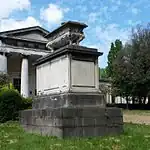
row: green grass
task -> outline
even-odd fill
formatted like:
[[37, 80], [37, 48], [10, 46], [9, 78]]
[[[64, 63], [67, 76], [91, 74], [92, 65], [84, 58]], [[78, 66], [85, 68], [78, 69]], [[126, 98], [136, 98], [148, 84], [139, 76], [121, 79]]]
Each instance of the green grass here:
[[150, 110], [123, 110], [123, 113], [126, 114], [137, 115], [141, 115], [150, 116]]
[[91, 138], [71, 139], [61, 139], [37, 135], [35, 134], [31, 134], [24, 132], [22, 128], [16, 123], [12, 122], [14, 123], [9, 122], [11, 123], [0, 124], [0, 150], [149, 150], [150, 148], [150, 126], [143, 125], [125, 124], [124, 127], [124, 132], [122, 135], [116, 136], [112, 136], [100, 138]]

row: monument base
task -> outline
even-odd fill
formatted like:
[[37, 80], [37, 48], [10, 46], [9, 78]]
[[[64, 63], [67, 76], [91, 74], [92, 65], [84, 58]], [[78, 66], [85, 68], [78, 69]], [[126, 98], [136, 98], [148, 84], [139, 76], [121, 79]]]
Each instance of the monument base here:
[[32, 106], [33, 109], [40, 109], [51, 108], [64, 107], [68, 107], [72, 106], [76, 107], [81, 106], [83, 107], [88, 106], [105, 106], [106, 104], [105, 105], [104, 95], [99, 93], [99, 92], [83, 93], [81, 92], [65, 92], [67, 93], [55, 94], [44, 95], [36, 96], [34, 99]]
[[26, 110], [21, 112], [21, 124], [26, 131], [33, 133], [38, 133], [42, 135], [55, 136], [62, 138], [67, 137], [94, 137], [99, 136], [110, 135], [119, 134], [123, 132], [123, 117], [121, 109], [117, 108], [112, 108], [93, 106], [94, 107], [89, 106], [86, 107], [68, 107], [52, 108], [38, 109]]

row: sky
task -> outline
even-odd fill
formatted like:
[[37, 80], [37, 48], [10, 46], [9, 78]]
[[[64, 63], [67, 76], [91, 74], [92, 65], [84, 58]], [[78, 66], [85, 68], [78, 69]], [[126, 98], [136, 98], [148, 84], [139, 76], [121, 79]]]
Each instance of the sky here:
[[58, 27], [62, 22], [71, 20], [72, 21], [76, 21], [83, 22], [89, 26], [84, 30], [85, 35], [85, 39], [80, 43], [85, 46], [96, 48], [101, 52], [103, 52], [103, 55], [99, 57], [99, 65], [102, 69], [107, 66], [107, 57], [110, 47], [112, 41], [113, 43], [116, 39], [120, 39], [124, 44], [130, 37], [131, 29], [138, 24], [142, 24], [146, 25], [150, 21], [149, 18], [150, 0], [0, 0], [1, 5], [0, 6], [0, 31], [4, 31], [14, 29], [39, 25], [49, 31], [51, 31]]

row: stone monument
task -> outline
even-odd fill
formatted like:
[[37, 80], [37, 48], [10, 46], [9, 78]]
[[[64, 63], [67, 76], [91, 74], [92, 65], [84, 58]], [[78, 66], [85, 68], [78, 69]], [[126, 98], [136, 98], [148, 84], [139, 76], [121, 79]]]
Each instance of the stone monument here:
[[87, 27], [87, 25], [77, 22], [69, 21], [64, 23], [58, 28], [46, 36], [48, 39], [47, 47], [51, 50], [50, 54], [37, 60], [35, 64], [36, 66], [36, 72], [37, 96], [34, 98], [31, 110], [27, 110], [21, 111], [21, 124], [25, 130], [33, 133], [37, 132], [43, 135], [55, 136], [63, 138], [66, 137], [77, 137], [98, 136], [122, 133], [123, 129], [123, 119], [121, 109], [117, 108], [107, 108], [105, 102], [104, 96], [99, 89], [98, 61], [98, 57], [103, 54], [94, 48], [90, 48], [79, 45], [79, 42], [84, 39], [83, 29]]

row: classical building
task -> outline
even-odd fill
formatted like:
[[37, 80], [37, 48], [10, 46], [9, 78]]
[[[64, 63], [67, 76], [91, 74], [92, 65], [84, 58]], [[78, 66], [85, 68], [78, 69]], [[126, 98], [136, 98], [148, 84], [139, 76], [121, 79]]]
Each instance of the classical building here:
[[47, 36], [50, 32], [38, 26], [33, 26], [35, 27], [24, 28], [20, 29], [1, 32], [0, 33], [0, 72], [7, 73], [9, 74], [11, 80], [15, 87], [16, 88], [20, 91], [23, 96], [26, 97], [31, 96], [36, 94], [36, 84], [35, 79], [36, 81], [36, 76], [35, 67], [32, 65], [35, 61], [38, 58], [48, 54], [51, 51], [46, 47], [47, 41]]
[[[21, 94], [25, 97], [28, 97], [36, 95], [36, 70], [34, 65], [33, 64], [37, 59], [46, 55], [52, 52], [56, 49], [59, 48], [59, 45], [66, 45], [70, 43], [66, 43], [66, 37], [72, 39], [69, 41], [73, 42], [75, 40], [73, 39], [71, 38], [75, 38], [79, 36], [78, 40], [76, 40], [75, 39], [77, 45], [84, 37], [84, 35], [81, 30], [81, 33], [76, 33], [76, 27], [74, 27], [74, 31], [73, 36], [68, 34], [70, 32], [64, 31], [66, 32], [62, 31], [65, 26], [69, 26], [73, 23], [70, 21], [66, 23], [62, 23], [61, 26], [56, 29], [61, 32], [56, 37], [55, 30], [51, 32], [48, 31], [38, 26], [36, 26], [25, 28], [20, 29], [1, 32], [0, 33], [0, 72], [7, 73], [8, 73], [12, 82], [16, 89], [18, 89]], [[80, 23], [73, 22], [74, 26], [78, 26]], [[60, 44], [54, 39], [58, 40], [59, 38], [60, 37]], [[83, 26], [87, 26], [84, 23]], [[63, 40], [63, 37], [65, 37], [65, 40]]]

